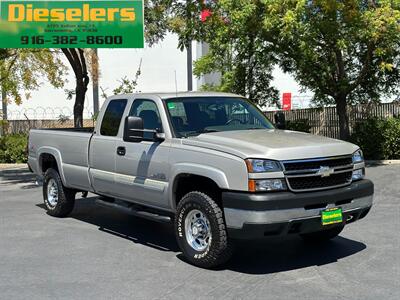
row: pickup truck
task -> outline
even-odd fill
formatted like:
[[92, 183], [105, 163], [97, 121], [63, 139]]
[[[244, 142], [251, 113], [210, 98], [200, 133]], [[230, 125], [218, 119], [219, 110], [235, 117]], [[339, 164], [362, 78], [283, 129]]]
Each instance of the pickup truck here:
[[43, 177], [43, 197], [49, 216], [66, 217], [73, 211], [76, 194], [82, 192], [82, 196], [93, 193], [98, 204], [161, 222], [173, 222], [178, 245], [188, 262], [203, 268], [212, 268], [227, 262], [233, 253], [234, 241], [238, 239], [252, 239], [297, 234], [306, 241], [323, 242], [338, 236], [345, 225], [364, 218], [373, 206], [374, 184], [365, 178], [365, 165], [361, 149], [352, 143], [304, 133], [277, 129], [256, 106], [241, 96], [222, 93], [180, 93], [148, 94], [142, 93], [114, 96], [106, 100], [99, 115], [95, 128], [69, 129], [31, 130], [29, 137], [29, 166], [37, 174]]

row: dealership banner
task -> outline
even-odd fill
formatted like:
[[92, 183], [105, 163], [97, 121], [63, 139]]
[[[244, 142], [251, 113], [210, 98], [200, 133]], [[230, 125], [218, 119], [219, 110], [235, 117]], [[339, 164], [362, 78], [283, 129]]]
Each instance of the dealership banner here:
[[57, 0], [53, 1], [35, 0], [0, 0], [0, 48], [144, 48], [144, 25], [143, 0], [112, 0], [108, 1], [98, 0], [79, 0], [71, 1]]

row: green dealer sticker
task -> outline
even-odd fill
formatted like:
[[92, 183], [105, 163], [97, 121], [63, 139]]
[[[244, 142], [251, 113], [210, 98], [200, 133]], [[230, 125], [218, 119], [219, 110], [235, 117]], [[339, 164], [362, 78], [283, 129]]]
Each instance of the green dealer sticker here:
[[43, 0], [0, 0], [0, 48], [144, 48], [144, 33], [143, 0], [115, 0], [111, 1], [95, 0], [78, 0], [74, 1], [62, 0], [47, 1]]
[[174, 109], [176, 108], [176, 104], [172, 102], [169, 102], [168, 105], [168, 109], [171, 109], [169, 110]]
[[331, 208], [333, 209], [329, 209], [322, 211], [322, 217], [321, 215], [322, 221], [322, 225], [329, 225], [338, 223], [342, 223], [343, 221], [342, 209], [340, 208]]

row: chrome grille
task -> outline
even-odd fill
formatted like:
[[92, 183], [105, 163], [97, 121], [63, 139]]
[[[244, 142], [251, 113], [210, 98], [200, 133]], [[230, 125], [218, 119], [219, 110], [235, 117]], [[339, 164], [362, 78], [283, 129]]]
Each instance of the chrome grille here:
[[302, 160], [284, 161], [282, 164], [289, 189], [296, 192], [327, 189], [344, 186], [351, 184], [353, 167], [352, 160], [352, 156], [342, 156], [340, 157], [336, 157]]

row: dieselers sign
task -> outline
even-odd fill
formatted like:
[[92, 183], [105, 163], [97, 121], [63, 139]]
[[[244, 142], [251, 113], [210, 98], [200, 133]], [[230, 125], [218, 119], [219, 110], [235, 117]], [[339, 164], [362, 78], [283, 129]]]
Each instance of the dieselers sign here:
[[53, 1], [33, 0], [29, 1], [23, 0], [0, 0], [0, 48], [144, 48], [143, 0], [115, 0], [111, 1], [93, 0], [81, 0], [71, 1], [57, 0]]

